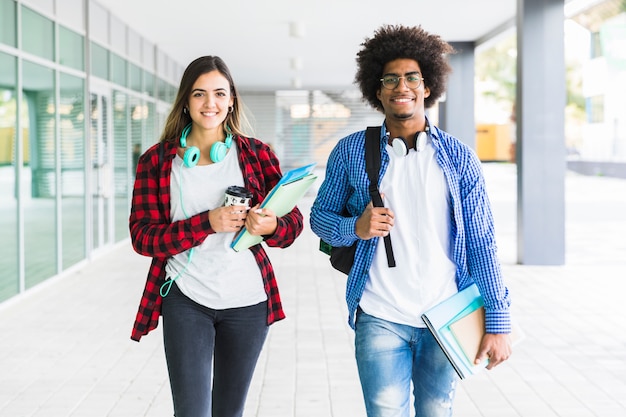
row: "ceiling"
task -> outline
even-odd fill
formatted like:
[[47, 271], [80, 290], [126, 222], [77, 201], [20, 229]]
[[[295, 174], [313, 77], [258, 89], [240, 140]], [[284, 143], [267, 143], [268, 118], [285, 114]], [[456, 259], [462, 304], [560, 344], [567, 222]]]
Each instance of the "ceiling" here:
[[[204, 55], [217, 55], [224, 59], [231, 71], [240, 90], [322, 89], [344, 89], [352, 87], [355, 70], [355, 58], [361, 43], [383, 24], [421, 25], [428, 31], [438, 34], [448, 41], [477, 41], [514, 20], [517, 0], [412, 0], [387, 4], [379, 0], [169, 0], [96, 0], [135, 31], [153, 43], [184, 67], [195, 58]], [[289, 32], [296, 28], [296, 37]]]

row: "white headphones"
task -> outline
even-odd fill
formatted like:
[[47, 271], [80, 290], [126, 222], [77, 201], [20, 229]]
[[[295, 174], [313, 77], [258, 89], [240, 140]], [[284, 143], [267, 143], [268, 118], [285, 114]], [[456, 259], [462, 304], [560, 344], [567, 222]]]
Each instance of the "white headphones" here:
[[[425, 147], [427, 143], [430, 130], [429, 125], [427, 120], [425, 130], [426, 131], [417, 132], [414, 138], [414, 149], [418, 152], [422, 151]], [[402, 137], [397, 137], [392, 140], [391, 145], [393, 149], [395, 154], [399, 156], [406, 156], [409, 151], [408, 146], [406, 140]]]

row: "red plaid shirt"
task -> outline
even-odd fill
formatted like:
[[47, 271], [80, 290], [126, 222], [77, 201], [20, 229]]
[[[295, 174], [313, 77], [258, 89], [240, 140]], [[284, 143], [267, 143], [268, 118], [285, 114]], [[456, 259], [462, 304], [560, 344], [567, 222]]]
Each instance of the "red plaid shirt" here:
[[[138, 254], [153, 257], [131, 336], [132, 340], [139, 341], [141, 337], [157, 327], [161, 309], [162, 298], [159, 291], [165, 280], [165, 266], [169, 257], [201, 244], [208, 235], [215, 233], [209, 222], [208, 211], [196, 214], [187, 219], [172, 223], [170, 216], [170, 177], [172, 161], [176, 154], [177, 144], [170, 142], [163, 142], [162, 161], [159, 155], [159, 144], [155, 144], [139, 158], [134, 186], [129, 224], [131, 238], [134, 249]], [[233, 141], [237, 147], [245, 188], [253, 192], [252, 205], [260, 203], [282, 176], [278, 160], [267, 144], [255, 139], [235, 136]], [[272, 265], [263, 247], [259, 244], [250, 248], [260, 269], [268, 299], [267, 325], [285, 318]], [[297, 206], [288, 214], [278, 219], [277, 229], [272, 236], [266, 236], [264, 240], [269, 247], [289, 247], [303, 230], [303, 217]], [[254, 150], [250, 145], [254, 141]]]

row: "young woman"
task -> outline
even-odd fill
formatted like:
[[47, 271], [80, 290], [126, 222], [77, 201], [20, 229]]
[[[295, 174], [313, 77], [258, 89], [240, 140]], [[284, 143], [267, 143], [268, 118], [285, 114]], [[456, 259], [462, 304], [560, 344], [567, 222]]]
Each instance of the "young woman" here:
[[[241, 416], [252, 375], [270, 324], [284, 317], [274, 272], [268, 256], [260, 244], [236, 253], [229, 245], [244, 225], [251, 234], [263, 236], [267, 246], [284, 248], [292, 244], [303, 228], [302, 213], [296, 208], [281, 218], [268, 209], [258, 210], [260, 202], [282, 176], [278, 159], [267, 144], [244, 135], [242, 106], [229, 70], [220, 57], [206, 56], [192, 61], [184, 72], [177, 95], [159, 143], [147, 150], [139, 159], [134, 188], [129, 226], [134, 249], [140, 254], [153, 258], [131, 338], [136, 341], [156, 327], [162, 314], [164, 345], [176, 417], [230, 417]], [[231, 186], [240, 186], [252, 193], [251, 206], [224, 206], [225, 190]]]

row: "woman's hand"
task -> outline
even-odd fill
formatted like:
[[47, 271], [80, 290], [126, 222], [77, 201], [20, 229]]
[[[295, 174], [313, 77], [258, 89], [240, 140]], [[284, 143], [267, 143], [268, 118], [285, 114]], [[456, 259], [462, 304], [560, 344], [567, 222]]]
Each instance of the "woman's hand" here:
[[248, 213], [248, 208], [245, 206], [223, 206], [209, 211], [209, 221], [213, 230], [216, 232], [238, 232], [244, 226]]
[[259, 208], [259, 203], [257, 205], [251, 208], [245, 221], [246, 230], [252, 235], [257, 235], [261, 236], [274, 234], [277, 227], [277, 219], [275, 214], [272, 210]]

